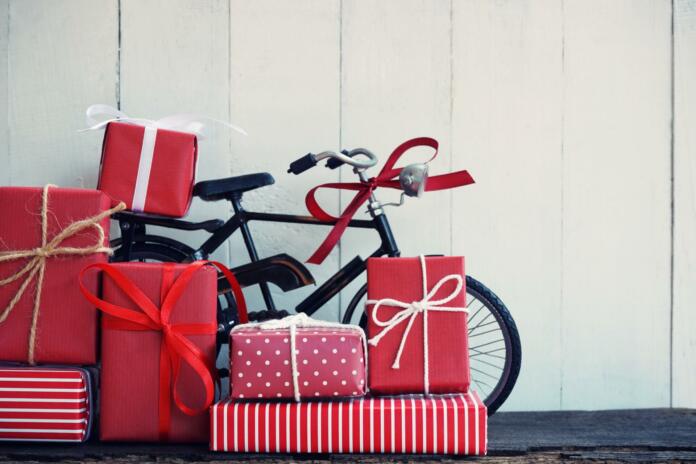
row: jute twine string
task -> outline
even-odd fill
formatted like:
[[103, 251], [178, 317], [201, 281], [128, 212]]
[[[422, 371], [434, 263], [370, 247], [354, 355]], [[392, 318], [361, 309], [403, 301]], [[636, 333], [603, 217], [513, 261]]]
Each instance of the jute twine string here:
[[[36, 286], [28, 346], [28, 364], [35, 365], [34, 361], [37, 333], [37, 328], [46, 263], [47, 258], [62, 256], [84, 256], [96, 253], [105, 253], [110, 255], [114, 252], [111, 248], [103, 246], [105, 238], [105, 232], [99, 222], [114, 213], [125, 210], [125, 205], [122, 201], [115, 207], [88, 218], [73, 222], [57, 234], [49, 241], [47, 236], [49, 211], [48, 206], [49, 189], [56, 186], [49, 184], [43, 187], [41, 215], [41, 246], [33, 249], [4, 251], [0, 252], [0, 263], [29, 258], [26, 264], [17, 272], [1, 280], [0, 287], [16, 281], [24, 277], [23, 281], [14, 296], [0, 313], [0, 325], [8, 318], [31, 282], [36, 276]], [[63, 241], [89, 228], [95, 229], [97, 233], [97, 238], [94, 244], [86, 247], [60, 247]]]

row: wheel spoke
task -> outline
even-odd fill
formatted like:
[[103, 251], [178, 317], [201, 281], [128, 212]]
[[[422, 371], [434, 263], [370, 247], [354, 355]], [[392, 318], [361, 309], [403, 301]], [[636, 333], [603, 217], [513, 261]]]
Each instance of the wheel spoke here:
[[[482, 303], [480, 307], [478, 308], [474, 314], [469, 317], [468, 316], [468, 321], [471, 322], [475, 319], [476, 315], [486, 306]], [[473, 301], [472, 302], [473, 304]]]
[[484, 390], [481, 386], [480, 384], [483, 384], [487, 386], [489, 391], [489, 392], [493, 390], [493, 387], [492, 387], [485, 382], [479, 379], [476, 379], [472, 378], [472, 381], [480, 388], [481, 392], [484, 392]]
[[478, 324], [473, 327], [474, 328], [469, 329], [469, 333], [477, 328], [493, 314], [489, 312], [485, 317], [478, 322]]
[[494, 376], [486, 372], [470, 366], [470, 369], [473, 371], [491, 378], [497, 381], [500, 378], [495, 376]]
[[469, 335], [469, 338], [471, 338], [495, 332], [501, 332], [501, 330], [500, 328], [496, 328], [496, 329], [489, 330], [484, 332], [478, 333], [471, 335]]
[[505, 339], [501, 338], [499, 339], [498, 339], [485, 343], [471, 347], [470, 348], [470, 349], [474, 349], [479, 348], [493, 344], [499, 342], [504, 342], [504, 340]]
[[475, 327], [468, 330], [468, 333], [471, 334], [473, 330], [477, 329], [475, 328], [480, 328], [493, 324], [497, 324], [498, 322], [498, 321], [494, 319], [493, 321], [488, 322], [484, 324], [478, 325]]
[[491, 363], [478, 358], [471, 358], [472, 361], [476, 361], [487, 365], [497, 369], [500, 370], [504, 370], [504, 368]]

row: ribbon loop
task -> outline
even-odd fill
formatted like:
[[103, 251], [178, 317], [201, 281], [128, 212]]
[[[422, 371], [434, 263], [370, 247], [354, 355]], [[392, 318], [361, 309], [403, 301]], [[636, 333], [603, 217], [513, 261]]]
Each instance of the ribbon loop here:
[[197, 138], [202, 139], [206, 137], [206, 121], [220, 124], [244, 135], [248, 135], [246, 131], [240, 127], [221, 120], [205, 116], [187, 113], [176, 114], [164, 117], [157, 120], [144, 119], [140, 118], [131, 118], [125, 113], [109, 105], [101, 104], [94, 104], [87, 108], [86, 113], [86, 125], [89, 126], [81, 131], [104, 129], [110, 122], [121, 122], [144, 126], [156, 129], [163, 129], [194, 134]]
[[[0, 280], [0, 286], [7, 285], [20, 279], [26, 275], [18, 290], [6, 306], [0, 312], [0, 325], [7, 319], [22, 297], [32, 280], [37, 277], [29, 336], [27, 361], [31, 365], [35, 365], [35, 356], [37, 329], [46, 263], [47, 259], [59, 256], [85, 256], [97, 253], [113, 254], [112, 249], [103, 245], [106, 237], [100, 222], [114, 213], [125, 209], [125, 204], [120, 203], [115, 207], [93, 216], [72, 223], [62, 230], [49, 241], [48, 236], [48, 211], [49, 189], [56, 186], [47, 183], [42, 190], [41, 223], [41, 246], [27, 250], [0, 251], [0, 263], [28, 258], [32, 258], [15, 273], [5, 278]], [[88, 228], [94, 228], [97, 233], [96, 241], [91, 245], [80, 247], [61, 247], [64, 241], [78, 234]]]
[[[404, 348], [414, 322], [418, 315], [423, 314], [424, 366], [424, 393], [429, 394], [429, 355], [428, 313], [432, 311], [439, 312], [459, 312], [468, 313], [468, 308], [460, 307], [442, 306], [461, 294], [464, 282], [461, 275], [451, 274], [442, 278], [434, 285], [430, 291], [427, 290], [427, 275], [426, 264], [424, 256], [420, 254], [419, 259], [421, 270], [423, 289], [423, 299], [409, 303], [390, 298], [385, 298], [377, 300], [367, 300], [365, 305], [372, 305], [371, 318], [374, 324], [384, 329], [371, 338], [367, 343], [376, 347], [383, 337], [408, 318], [408, 323], [403, 333], [392, 365], [393, 369], [400, 369], [400, 362]], [[378, 315], [381, 306], [387, 306], [403, 308], [387, 320], [381, 320]], [[456, 281], [456, 287], [446, 296], [437, 300], [433, 299], [441, 287], [452, 280]]]
[[[418, 146], [426, 146], [435, 149], [434, 154], [427, 162], [432, 161], [438, 154], [438, 142], [434, 139], [427, 137], [419, 137], [407, 141], [398, 146], [391, 154], [378, 175], [364, 182], [352, 183], [326, 183], [315, 187], [308, 192], [305, 198], [306, 207], [312, 216], [324, 222], [337, 222], [322, 243], [307, 261], [313, 264], [321, 264], [338, 242], [351, 220], [362, 204], [366, 202], [377, 188], [382, 187], [394, 189], [402, 189], [398, 178], [403, 168], [394, 168], [397, 161], [409, 150]], [[321, 189], [331, 189], [356, 191], [355, 195], [339, 217], [335, 217], [326, 212], [318, 203], [316, 199], [316, 192]], [[447, 189], [472, 184], [474, 180], [467, 171], [463, 170], [446, 174], [428, 177], [425, 190], [430, 191]]]
[[[174, 263], [164, 263], [162, 269], [162, 283], [160, 308], [133, 282], [112, 265], [100, 263], [90, 265], [81, 271], [79, 279], [80, 289], [87, 300], [109, 316], [103, 320], [106, 327], [115, 330], [149, 330], [161, 332], [162, 338], [160, 353], [160, 435], [166, 438], [168, 433], [171, 403], [172, 398], [178, 408], [187, 415], [197, 415], [207, 409], [214, 399], [213, 368], [200, 348], [186, 337], [188, 335], [217, 334], [217, 324], [172, 324], [169, 320], [177, 302], [186, 289], [194, 274], [204, 266], [212, 265], [218, 268], [229, 281], [236, 298], [240, 319], [247, 319], [246, 306], [241, 288], [231, 272], [221, 263], [209, 261], [197, 261], [189, 264], [175, 280], [173, 276]], [[100, 270], [110, 277], [114, 284], [123, 291], [140, 311], [115, 305], [92, 294], [83, 284], [83, 275], [92, 270]], [[189, 365], [195, 372], [203, 384], [205, 391], [205, 399], [203, 405], [198, 408], [188, 405], [178, 393], [177, 386], [182, 361]]]

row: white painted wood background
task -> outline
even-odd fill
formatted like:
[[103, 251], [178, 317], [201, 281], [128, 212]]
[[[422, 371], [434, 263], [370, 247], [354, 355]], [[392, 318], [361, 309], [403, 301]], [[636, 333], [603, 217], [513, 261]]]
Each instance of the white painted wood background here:
[[[247, 195], [248, 208], [303, 214], [305, 190], [320, 182], [351, 179], [351, 172], [316, 169], [298, 178], [285, 173], [288, 162], [309, 151], [366, 146], [384, 157], [406, 138], [427, 134], [441, 141], [441, 152], [431, 172], [468, 168], [478, 184], [452, 192], [430, 194], [389, 213], [403, 253], [454, 253], [467, 255], [468, 271], [494, 289], [509, 306], [519, 326], [524, 348], [522, 374], [505, 409], [581, 409], [643, 407], [696, 407], [696, 17], [695, 0], [292, 0], [0, 0], [0, 185], [96, 186], [101, 134], [78, 134], [87, 105], [98, 102], [116, 105], [131, 115], [156, 118], [175, 112], [196, 112], [235, 122], [250, 131], [246, 138], [219, 129], [201, 144], [199, 180], [262, 171], [272, 172], [277, 184]], [[253, 228], [264, 256], [284, 251], [305, 260], [327, 230], [258, 225]], [[372, 235], [350, 232], [322, 267], [310, 266], [320, 282], [358, 252], [365, 255], [376, 242]], [[228, 205], [194, 202], [190, 218], [228, 217]], [[216, 256], [235, 264], [245, 261], [239, 241], [233, 241]], [[326, 319], [348, 303], [346, 292], [321, 313]], [[348, 200], [331, 193], [321, 197], [336, 210]], [[308, 292], [304, 289], [281, 297], [289, 306]]]

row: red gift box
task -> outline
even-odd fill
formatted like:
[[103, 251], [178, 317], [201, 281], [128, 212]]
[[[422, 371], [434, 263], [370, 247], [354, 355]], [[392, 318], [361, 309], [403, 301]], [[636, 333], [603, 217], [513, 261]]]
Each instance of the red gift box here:
[[421, 257], [412, 258], [372, 258], [367, 261], [368, 299], [366, 304], [369, 351], [369, 387], [372, 392], [384, 394], [409, 393], [446, 393], [467, 392], [470, 380], [469, 369], [467, 331], [467, 315], [463, 257]]
[[241, 312], [245, 310], [239, 286], [226, 268], [218, 263], [200, 261], [190, 264], [119, 263], [112, 265], [97, 264], [85, 269], [83, 275], [96, 268], [103, 272], [102, 299], [83, 289], [84, 296], [104, 313], [102, 319], [100, 427], [101, 440], [128, 441], [206, 442], [209, 431], [204, 412], [212, 402], [214, 393], [213, 377], [216, 346], [217, 273], [210, 263], [220, 268], [230, 280]]
[[121, 122], [110, 122], [106, 127], [103, 145], [100, 174], [98, 188], [114, 198], [125, 203], [130, 210], [175, 217], [181, 217], [186, 214], [190, 206], [197, 159], [197, 140], [194, 134]]
[[364, 333], [360, 327], [314, 320], [301, 313], [280, 320], [240, 325], [233, 329], [230, 340], [230, 364], [231, 398], [294, 398], [298, 401], [303, 397], [363, 396], [366, 390], [365, 358], [366, 354]]
[[0, 441], [14, 441], [81, 442], [87, 440], [91, 426], [91, 384], [88, 372], [78, 368], [26, 368], [0, 367]]
[[407, 396], [296, 403], [278, 402], [238, 402], [231, 399], [219, 402], [211, 408], [210, 420], [211, 434], [210, 449], [216, 451], [271, 453], [400, 453], [471, 455], [485, 455], [487, 445], [487, 410], [475, 392], [465, 394], [424, 396]]
[[[30, 187], [0, 187], [0, 264], [0, 360], [35, 363], [92, 364], [96, 361], [96, 315], [90, 304], [81, 297], [76, 280], [81, 269], [85, 266], [107, 260], [109, 229], [109, 214], [119, 208], [110, 209], [110, 199], [99, 191], [48, 186], [43, 189]], [[96, 291], [98, 281], [93, 275], [84, 284], [92, 291]]]

